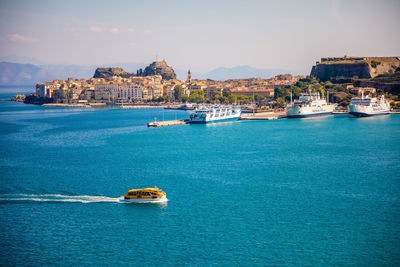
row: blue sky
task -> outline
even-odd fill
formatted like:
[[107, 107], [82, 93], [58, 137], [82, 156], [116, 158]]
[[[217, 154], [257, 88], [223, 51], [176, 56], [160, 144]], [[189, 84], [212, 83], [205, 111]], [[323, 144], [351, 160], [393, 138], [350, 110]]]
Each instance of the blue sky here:
[[15, 55], [25, 57], [35, 58], [42, 63], [69, 64], [103, 64], [117, 62], [138, 62], [149, 63], [155, 60], [156, 56], [160, 59], [166, 59], [171, 66], [183, 69], [190, 68], [196, 72], [205, 72], [217, 67], [232, 67], [240, 65], [247, 65], [258, 68], [284, 69], [293, 73], [308, 74], [314, 62], [321, 57], [350, 55], [359, 56], [400, 56], [400, 1], [337, 0], [301, 1], [221, 1], [215, 0], [187, 1], [104, 1], [100, 0], [74, 1], [17, 1], [0, 0], [0, 57]]

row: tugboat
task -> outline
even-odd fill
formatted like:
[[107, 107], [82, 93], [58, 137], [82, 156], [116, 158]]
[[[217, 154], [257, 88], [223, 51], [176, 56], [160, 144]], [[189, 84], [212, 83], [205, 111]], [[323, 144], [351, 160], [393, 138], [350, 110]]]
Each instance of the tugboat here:
[[124, 202], [135, 203], [159, 203], [169, 201], [166, 197], [166, 193], [160, 189], [156, 187], [152, 188], [134, 189], [132, 189], [127, 192], [124, 196]]

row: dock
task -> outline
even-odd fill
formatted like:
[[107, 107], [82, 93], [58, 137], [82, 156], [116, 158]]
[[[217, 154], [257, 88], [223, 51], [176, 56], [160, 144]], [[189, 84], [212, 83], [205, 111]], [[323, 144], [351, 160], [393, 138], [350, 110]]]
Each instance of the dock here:
[[243, 114], [240, 116], [240, 120], [273, 120], [277, 119], [286, 118], [286, 114], [285, 112], [281, 113], [267, 112], [261, 112], [252, 114], [254, 113]]
[[149, 127], [161, 127], [165, 126], [180, 125], [186, 124], [188, 123], [184, 120], [173, 120], [169, 121], [162, 121], [156, 122], [158, 121], [152, 122], [150, 122], [146, 125]]
[[119, 108], [124, 109], [138, 109], [155, 108], [165, 108], [168, 106], [164, 105], [128, 105], [124, 104], [126, 105], [117, 105]]

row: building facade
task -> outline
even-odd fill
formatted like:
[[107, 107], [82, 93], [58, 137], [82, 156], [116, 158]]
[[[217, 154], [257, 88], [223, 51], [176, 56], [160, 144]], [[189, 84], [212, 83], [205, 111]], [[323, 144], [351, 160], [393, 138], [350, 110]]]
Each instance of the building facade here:
[[143, 91], [141, 87], [132, 85], [124, 85], [120, 87], [120, 94], [119, 99], [124, 100], [134, 100], [132, 99], [142, 100], [143, 98]]
[[118, 98], [119, 96], [119, 87], [117, 84], [113, 84], [111, 83], [109, 84], [95, 84], [95, 88], [94, 93], [95, 100], [114, 100]]

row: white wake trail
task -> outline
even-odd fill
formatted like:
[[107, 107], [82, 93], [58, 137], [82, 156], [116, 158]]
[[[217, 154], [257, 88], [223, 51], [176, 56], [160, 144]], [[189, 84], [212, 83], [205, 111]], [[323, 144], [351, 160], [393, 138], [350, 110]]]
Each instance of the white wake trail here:
[[122, 197], [114, 198], [103, 196], [76, 195], [49, 194], [2, 194], [0, 197], [0, 201], [12, 202], [15, 201], [24, 201], [47, 202], [66, 202], [89, 203], [98, 203], [102, 202], [117, 203], [121, 203]]

